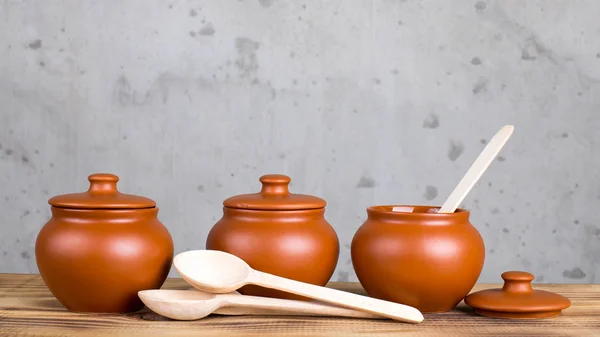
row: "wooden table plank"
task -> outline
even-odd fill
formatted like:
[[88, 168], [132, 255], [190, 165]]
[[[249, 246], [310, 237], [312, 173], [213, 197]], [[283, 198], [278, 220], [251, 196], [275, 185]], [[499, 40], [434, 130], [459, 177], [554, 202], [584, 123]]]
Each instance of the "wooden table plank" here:
[[[202, 320], [187, 322], [169, 320], [146, 309], [135, 313], [119, 315], [70, 313], [52, 296], [38, 275], [0, 274], [0, 336], [191, 336], [308, 336], [537, 336], [600, 336], [600, 285], [534, 285], [535, 288], [559, 293], [571, 299], [573, 305], [558, 317], [541, 320], [506, 320], [482, 317], [473, 313], [471, 309], [462, 303], [453, 311], [440, 314], [425, 314], [425, 320], [417, 325], [381, 320], [338, 318], [235, 316], [224, 316], [212, 315]], [[358, 283], [330, 283], [333, 288], [364, 294]], [[163, 288], [176, 289], [189, 289], [188, 285], [180, 279], [168, 279]], [[478, 284], [473, 291], [500, 286], [491, 284]]]

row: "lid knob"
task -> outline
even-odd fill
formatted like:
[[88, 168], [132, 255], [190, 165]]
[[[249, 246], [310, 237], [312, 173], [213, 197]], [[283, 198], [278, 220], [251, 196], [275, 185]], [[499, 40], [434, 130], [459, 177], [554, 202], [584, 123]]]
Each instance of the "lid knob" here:
[[88, 191], [92, 193], [118, 193], [117, 186], [117, 182], [119, 181], [119, 177], [115, 175], [106, 173], [96, 173], [98, 174], [93, 174], [87, 177], [90, 183], [90, 186]]
[[529, 273], [520, 271], [508, 271], [501, 274], [502, 279], [505, 281], [502, 290], [507, 292], [520, 293], [528, 293], [533, 291], [531, 283], [534, 279], [533, 275]]
[[291, 178], [285, 175], [275, 174], [262, 175], [259, 180], [262, 184], [261, 193], [269, 195], [279, 195], [284, 196], [289, 194], [288, 186], [291, 181]]

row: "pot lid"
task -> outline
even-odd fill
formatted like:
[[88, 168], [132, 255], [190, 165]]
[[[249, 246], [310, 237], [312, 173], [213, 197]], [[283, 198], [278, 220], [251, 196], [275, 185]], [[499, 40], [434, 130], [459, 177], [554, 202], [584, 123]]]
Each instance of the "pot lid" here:
[[292, 210], [315, 209], [326, 207], [326, 201], [320, 198], [308, 195], [289, 193], [288, 186], [291, 180], [289, 176], [277, 174], [262, 175], [259, 180], [262, 184], [262, 188], [259, 193], [238, 195], [226, 199], [223, 203], [224, 207], [258, 210]]
[[465, 303], [474, 308], [477, 313], [484, 316], [516, 319], [525, 318], [543, 318], [556, 316], [560, 314], [562, 310], [568, 308], [571, 303], [569, 299], [565, 297], [555, 293], [539, 290], [534, 290], [530, 284], [534, 277], [531, 273], [516, 271], [508, 271], [500, 275], [504, 281], [504, 286], [500, 289], [490, 289], [484, 290], [470, 294], [465, 299]]
[[129, 209], [152, 208], [157, 204], [152, 200], [144, 197], [133, 195], [120, 193], [117, 188], [118, 176], [112, 174], [102, 173], [89, 175], [90, 186], [87, 192], [67, 194], [56, 196], [49, 199], [48, 203], [54, 207], [84, 209]]

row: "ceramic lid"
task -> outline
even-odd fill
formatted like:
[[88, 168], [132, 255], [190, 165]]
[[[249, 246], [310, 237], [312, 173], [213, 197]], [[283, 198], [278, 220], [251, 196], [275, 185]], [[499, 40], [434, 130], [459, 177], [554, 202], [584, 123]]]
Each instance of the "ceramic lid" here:
[[120, 193], [117, 188], [118, 176], [112, 174], [102, 173], [89, 175], [90, 186], [87, 192], [80, 193], [66, 194], [53, 197], [47, 202], [54, 207], [84, 209], [129, 209], [152, 208], [157, 205], [153, 200], [139, 196]]
[[263, 184], [260, 193], [239, 195], [226, 199], [223, 204], [225, 207], [258, 210], [293, 210], [316, 209], [326, 207], [326, 201], [320, 198], [308, 195], [289, 193], [288, 186], [291, 180], [289, 176], [276, 174], [262, 175], [259, 180]]
[[507, 271], [501, 275], [504, 281], [503, 289], [492, 289], [484, 290], [470, 294], [465, 299], [465, 303], [474, 308], [477, 313], [485, 316], [505, 318], [542, 318], [556, 316], [560, 314], [562, 310], [568, 308], [571, 304], [570, 300], [563, 296], [550, 292], [539, 290], [534, 290], [530, 284], [534, 277], [531, 273], [516, 271]]

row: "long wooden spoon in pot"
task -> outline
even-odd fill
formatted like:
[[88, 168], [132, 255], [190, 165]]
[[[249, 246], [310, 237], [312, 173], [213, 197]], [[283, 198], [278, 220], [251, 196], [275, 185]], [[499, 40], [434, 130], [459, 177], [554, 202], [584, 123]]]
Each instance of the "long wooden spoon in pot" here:
[[[506, 125], [497, 132], [478, 157], [442, 206], [437, 213], [454, 213], [466, 196], [484, 173], [511, 136], [514, 130], [514, 126], [510, 125]], [[396, 206], [391, 210], [395, 212], [413, 212], [414, 207], [404, 206]]]

